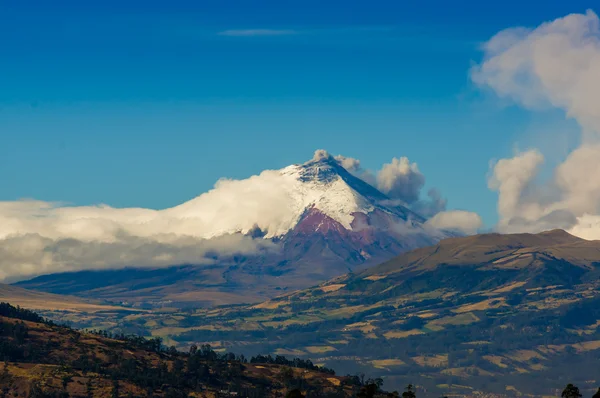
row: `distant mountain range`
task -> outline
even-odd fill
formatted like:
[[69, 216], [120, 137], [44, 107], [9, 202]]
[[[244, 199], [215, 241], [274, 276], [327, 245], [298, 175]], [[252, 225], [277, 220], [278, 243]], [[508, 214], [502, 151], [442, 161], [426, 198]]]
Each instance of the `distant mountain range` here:
[[471, 396], [492, 393], [502, 396], [557, 396], [568, 382], [576, 383], [587, 396], [597, 389], [600, 379], [597, 366], [600, 355], [600, 241], [585, 241], [560, 230], [536, 234], [501, 235], [491, 234], [446, 239], [432, 246], [415, 250], [368, 269], [338, 277], [317, 286], [287, 294], [258, 304], [229, 306], [213, 309], [177, 312], [154, 312], [142, 314], [106, 314], [85, 319], [50, 311], [48, 315], [82, 326], [98, 322], [116, 330], [136, 330], [162, 337], [181, 347], [200, 342], [249, 355], [268, 352], [311, 359], [315, 362], [347, 372], [383, 375], [386, 388], [393, 389], [412, 383], [419, 385], [420, 396], [437, 397], [441, 394]]
[[[15, 284], [25, 288], [60, 294], [69, 294], [147, 307], [173, 306], [177, 307], [258, 302], [285, 292], [308, 287], [325, 280], [387, 260], [402, 252], [434, 243], [443, 238], [458, 235], [453, 231], [444, 231], [427, 226], [425, 219], [346, 170], [331, 155], [325, 154], [303, 164], [290, 166], [269, 174], [269, 181], [281, 187], [287, 206], [283, 215], [272, 218], [250, 214], [235, 222], [215, 225], [206, 238], [228, 234], [242, 234], [271, 241], [276, 249], [260, 251], [253, 255], [221, 255], [215, 252], [209, 265], [184, 264], [160, 269], [136, 268], [96, 271], [84, 271], [46, 275]], [[203, 208], [206, 204], [200, 197], [166, 211], [173, 217], [181, 219], [199, 212], [222, 211], [221, 207]], [[226, 197], [239, 203], [256, 198]]]

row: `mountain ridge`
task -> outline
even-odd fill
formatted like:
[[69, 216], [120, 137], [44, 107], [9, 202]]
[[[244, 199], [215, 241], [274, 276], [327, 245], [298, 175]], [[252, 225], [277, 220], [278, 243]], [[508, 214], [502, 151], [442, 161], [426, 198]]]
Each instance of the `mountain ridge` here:
[[[588, 241], [569, 234], [563, 230], [553, 230], [535, 234], [483, 234], [466, 237], [445, 239], [430, 247], [417, 249], [405, 255], [365, 270], [362, 274], [369, 275], [384, 271], [390, 267], [397, 267], [402, 264], [423, 267], [429, 264], [440, 264], [440, 258], [444, 257], [443, 264], [450, 265], [469, 265], [469, 261], [483, 262], [497, 259], [510, 253], [515, 256], [501, 263], [504, 268], [509, 264], [515, 265], [528, 263], [529, 252], [522, 250], [528, 248], [553, 257], [568, 260], [575, 264], [591, 266], [596, 262], [600, 261], [600, 241]], [[471, 256], [479, 250], [477, 258]], [[422, 258], [417, 264], [416, 258]], [[499, 266], [491, 263], [490, 267]]]

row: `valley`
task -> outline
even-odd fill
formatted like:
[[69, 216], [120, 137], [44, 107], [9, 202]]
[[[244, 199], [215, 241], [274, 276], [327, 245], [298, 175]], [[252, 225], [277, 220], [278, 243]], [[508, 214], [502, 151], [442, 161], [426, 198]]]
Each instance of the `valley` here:
[[104, 312], [83, 318], [62, 311], [45, 311], [43, 315], [81, 327], [100, 327], [107, 330], [134, 332], [162, 338], [184, 350], [192, 344], [207, 343], [220, 352], [231, 351], [252, 355], [269, 353], [311, 359], [316, 363], [335, 368], [342, 373], [377, 375], [383, 377], [386, 387], [399, 390], [408, 383], [417, 384], [429, 397], [445, 393], [459, 394], [492, 393], [511, 396], [516, 392], [536, 396], [553, 395], [568, 382], [574, 382], [591, 392], [598, 382], [595, 365], [600, 355], [600, 246], [598, 242], [579, 239], [559, 230], [533, 235], [528, 234], [506, 235], [491, 234], [447, 239], [434, 246], [415, 250], [377, 266], [336, 278], [311, 288], [293, 292], [256, 304], [185, 310], [174, 308], [142, 313]]

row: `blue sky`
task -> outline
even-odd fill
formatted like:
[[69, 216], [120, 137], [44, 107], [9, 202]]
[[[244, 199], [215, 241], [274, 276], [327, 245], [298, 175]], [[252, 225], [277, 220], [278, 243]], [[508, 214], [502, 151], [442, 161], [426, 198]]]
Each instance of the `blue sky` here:
[[449, 207], [479, 212], [489, 227], [496, 222], [496, 195], [486, 188], [489, 162], [534, 143], [558, 162], [569, 144], [541, 138], [576, 127], [557, 112], [530, 113], [478, 91], [469, 80], [469, 68], [481, 58], [479, 46], [499, 30], [515, 26], [530, 26], [595, 6], [593, 1], [500, 2], [394, 1], [364, 2], [304, 1], [84, 2], [0, 2], [0, 201], [27, 198], [83, 204], [105, 203], [113, 206], [162, 208], [178, 204], [208, 190], [219, 177], [243, 178], [267, 168], [277, 168], [309, 159], [316, 148], [361, 159], [365, 167], [375, 169], [393, 157], [406, 156], [418, 163], [430, 187], [438, 187], [449, 200]]

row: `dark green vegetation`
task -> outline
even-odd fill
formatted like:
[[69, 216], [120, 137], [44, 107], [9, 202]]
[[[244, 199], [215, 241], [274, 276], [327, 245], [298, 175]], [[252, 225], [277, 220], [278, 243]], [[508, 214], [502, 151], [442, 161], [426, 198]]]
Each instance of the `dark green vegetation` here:
[[321, 368], [306, 360], [289, 360], [284, 357], [261, 356], [249, 359], [229, 353], [218, 354], [207, 345], [193, 346], [185, 353], [163, 346], [160, 338], [146, 339], [137, 336], [111, 335], [106, 332], [83, 333], [46, 321], [33, 312], [0, 302], [0, 356], [5, 360], [0, 376], [0, 396], [5, 397], [149, 397], [206, 397], [225, 396], [258, 397], [283, 396], [286, 392], [297, 390], [307, 397], [342, 397], [357, 396], [364, 384], [375, 384], [370, 380], [365, 383], [358, 377], [337, 377], [332, 369]]
[[561, 398], [581, 398], [582, 394], [580, 393], [579, 388], [570, 383], [565, 387], [561, 395]]
[[398, 389], [412, 382], [427, 392], [418, 395], [438, 397], [442, 394], [472, 395], [482, 393], [558, 396], [569, 381], [579, 386], [584, 395], [592, 396], [599, 382], [598, 365], [600, 358], [600, 243], [581, 240], [559, 230], [540, 234], [500, 235], [494, 234], [449, 239], [429, 248], [419, 249], [362, 272], [344, 276], [313, 288], [299, 291], [256, 305], [241, 305], [210, 309], [129, 314], [112, 313], [86, 318], [57, 312], [47, 313], [57, 319], [72, 321], [78, 326], [100, 325], [109, 330], [134, 330], [161, 337], [185, 350], [192, 344], [209, 344], [219, 351], [235, 351], [250, 355], [266, 353], [312, 358], [315, 362], [345, 373], [382, 374], [387, 389]]

